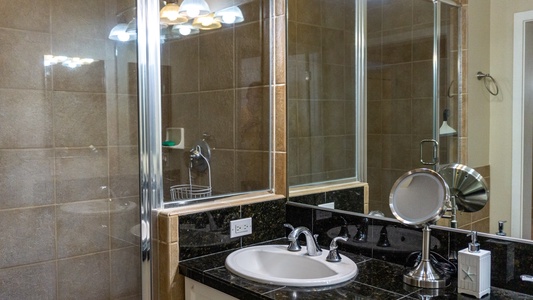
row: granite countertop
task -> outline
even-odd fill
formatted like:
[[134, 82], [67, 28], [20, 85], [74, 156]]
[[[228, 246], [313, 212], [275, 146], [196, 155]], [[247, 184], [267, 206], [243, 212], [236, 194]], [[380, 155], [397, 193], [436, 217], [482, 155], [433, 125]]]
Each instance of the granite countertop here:
[[[469, 296], [458, 294], [456, 285], [457, 281], [454, 277], [450, 286], [443, 289], [422, 289], [406, 285], [402, 281], [403, 266], [379, 260], [344, 252], [340, 252], [355, 261], [359, 269], [358, 275], [352, 280], [342, 284], [319, 288], [299, 288], [258, 283], [234, 275], [227, 270], [224, 265], [225, 259], [233, 251], [232, 250], [186, 260], [179, 263], [179, 273], [185, 276], [237, 298], [242, 299], [316, 299], [324, 300], [331, 299], [476, 299]], [[482, 299], [533, 299], [532, 296], [492, 287], [490, 295], [483, 297]]]

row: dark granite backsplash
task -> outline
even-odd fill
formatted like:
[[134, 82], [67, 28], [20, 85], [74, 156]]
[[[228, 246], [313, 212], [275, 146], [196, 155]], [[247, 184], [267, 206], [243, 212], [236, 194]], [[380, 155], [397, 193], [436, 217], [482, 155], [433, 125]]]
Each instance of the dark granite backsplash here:
[[356, 188], [351, 188], [331, 191], [314, 194], [305, 195], [301, 196], [291, 197], [291, 201], [294, 202], [305, 204], [315, 205], [316, 206], [328, 203], [334, 203], [334, 208], [347, 211], [363, 213], [364, 211], [364, 187], [358, 187]]
[[[276, 200], [214, 210], [206, 212], [192, 214], [179, 217], [179, 261], [231, 249], [237, 248], [283, 237], [285, 231], [283, 225], [285, 221], [285, 199]], [[230, 239], [230, 221], [232, 220], [252, 217], [252, 234], [246, 236]]]
[[[400, 265], [408, 265], [413, 263], [413, 252], [420, 251], [422, 246], [422, 233], [420, 229], [405, 226], [394, 220], [327, 210], [291, 202], [287, 203], [285, 199], [264, 202], [214, 210], [207, 212], [179, 216], [179, 261], [274, 240], [286, 237], [289, 231], [282, 226], [286, 221], [294, 226], [306, 226], [319, 236], [319, 244], [326, 249], [332, 238], [341, 235], [348, 237], [348, 241], [339, 243], [340, 250]], [[491, 285], [494, 287], [533, 295], [533, 283], [520, 280], [520, 274], [533, 275], [533, 244], [505, 238], [480, 234], [478, 238], [483, 248], [492, 252], [492, 274]], [[432, 252], [454, 262], [457, 251], [466, 248], [470, 240], [462, 230], [437, 228], [432, 228], [430, 246]], [[253, 234], [247, 236], [229, 239], [229, 222], [233, 219], [252, 217]], [[333, 192], [328, 197], [339, 197], [339, 193]], [[348, 189], [343, 192], [354, 193], [356, 189]]]
[[[315, 234], [319, 234], [319, 244], [327, 246], [334, 236], [349, 234], [348, 242], [341, 242], [339, 246], [340, 250], [402, 265], [410, 265], [412, 257], [408, 257], [412, 252], [421, 250], [422, 244], [422, 230], [406, 226], [394, 220], [329, 211], [318, 208], [313, 208], [292, 203], [288, 203], [286, 209], [288, 222], [295, 226], [306, 226]], [[533, 295], [533, 282], [522, 281], [519, 276], [524, 274], [533, 275], [533, 244], [494, 236], [488, 237], [481, 234], [477, 237], [483, 249], [491, 251], [492, 276], [491, 281], [492, 286], [521, 293]], [[438, 255], [455, 262], [457, 251], [466, 248], [471, 239], [465, 235], [465, 231], [439, 228], [432, 228], [431, 233], [430, 250]], [[366, 225], [368, 235], [366, 241], [357, 241], [356, 236]], [[385, 230], [387, 238], [390, 242], [390, 247], [385, 247], [378, 245]], [[456, 280], [456, 276], [451, 280]]]

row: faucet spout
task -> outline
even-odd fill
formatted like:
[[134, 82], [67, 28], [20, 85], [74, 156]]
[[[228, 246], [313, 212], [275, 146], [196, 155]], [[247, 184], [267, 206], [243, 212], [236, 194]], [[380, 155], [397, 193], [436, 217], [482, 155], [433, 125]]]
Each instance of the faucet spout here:
[[290, 242], [296, 242], [301, 234], [305, 234], [304, 235], [306, 239], [307, 253], [310, 256], [320, 256], [322, 253], [321, 249], [317, 242], [316, 238], [307, 227], [301, 226], [300, 226], [291, 231], [291, 232], [287, 237]]

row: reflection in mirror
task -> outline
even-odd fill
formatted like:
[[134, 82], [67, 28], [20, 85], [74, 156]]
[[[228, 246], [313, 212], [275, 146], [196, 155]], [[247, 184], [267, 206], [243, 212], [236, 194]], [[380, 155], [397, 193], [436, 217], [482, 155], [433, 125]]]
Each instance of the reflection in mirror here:
[[[490, 184], [491, 200], [482, 210], [474, 213], [458, 213], [459, 228], [490, 233], [497, 233], [499, 221], [506, 221], [504, 230], [510, 236], [530, 239], [531, 232], [526, 230], [532, 226], [531, 212], [518, 208], [521, 203], [531, 208], [531, 197], [516, 202], [514, 195], [522, 193], [515, 186], [531, 186], [531, 182], [515, 178], [510, 166], [526, 164], [522, 159], [513, 154], [513, 142], [512, 138], [515, 132], [513, 122], [521, 118], [513, 116], [513, 103], [521, 103], [523, 99], [514, 100], [513, 84], [523, 80], [513, 75], [513, 37], [512, 33], [514, 14], [533, 10], [533, 2], [528, 0], [462, 0], [461, 12], [466, 22], [457, 35], [464, 34], [460, 40], [453, 37], [454, 31], [441, 26], [441, 47], [443, 51], [456, 48], [452, 41], [463, 41], [459, 68], [455, 62], [454, 51], [441, 59], [441, 68], [447, 68], [450, 75], [463, 71], [462, 80], [452, 80], [447, 76], [441, 74], [440, 95], [440, 112], [433, 115], [439, 115], [441, 128], [444, 118], [444, 109], [450, 109], [446, 119], [447, 124], [457, 132], [457, 136], [446, 136], [440, 139], [440, 145], [447, 149], [440, 149], [441, 164], [460, 162], [475, 168]], [[413, 44], [386, 42], [395, 36], [410, 36], [410, 33], [400, 34], [414, 18], [410, 18], [412, 11], [416, 11], [416, 22], [429, 22], [431, 13], [421, 13], [421, 10], [430, 10], [428, 1], [412, 1], [413, 5], [406, 8], [409, 12], [404, 12], [401, 5], [394, 6], [395, 1], [388, 1], [389, 6], [381, 6], [382, 1], [367, 1], [368, 70], [367, 141], [368, 156], [366, 160], [368, 175], [366, 180], [370, 185], [370, 203], [380, 199], [377, 205], [383, 206], [383, 198], [389, 191], [393, 181], [407, 169], [414, 168], [420, 159], [412, 154], [420, 152], [417, 144], [420, 138], [400, 139], [402, 128], [399, 120], [411, 125], [430, 122], [432, 116], [421, 113], [432, 109], [420, 98], [413, 98], [414, 106], [401, 106], [408, 100], [394, 102], [381, 98], [391, 93], [399, 94], [406, 88], [406, 93], [423, 92], [431, 75], [427, 72], [402, 72], [399, 68], [403, 64], [381, 63], [382, 57], [399, 60], [423, 52], [427, 55], [430, 41], [417, 38]], [[499, 83], [499, 94], [493, 97], [475, 75], [479, 71], [491, 74]], [[427, 126], [412, 130], [424, 138], [428, 135]], [[443, 3], [443, 8], [449, 8], [450, 18], [442, 17], [441, 24], [452, 19], [453, 9]], [[426, 84], [407, 85], [415, 74], [419, 83]], [[289, 155], [294, 151], [307, 152], [291, 144]], [[289, 109], [290, 121], [294, 122], [293, 107], [292, 103]], [[514, 224], [518, 219], [512, 212], [522, 213], [519, 224]], [[412, 65], [412, 69], [423, 64], [422, 60]], [[383, 135], [386, 130], [395, 132], [387, 136]], [[288, 163], [291, 167], [295, 165], [291, 157]], [[431, 149], [424, 149], [424, 153], [431, 154]], [[458, 82], [462, 84], [463, 91], [459, 90]], [[349, 11], [350, 4], [342, 9]], [[289, 60], [288, 69], [293, 68]], [[293, 4], [288, 10], [296, 9]], [[376, 31], [375, 40], [371, 38]], [[390, 77], [395, 74], [406, 75]], [[346, 73], [345, 79], [352, 74]], [[295, 168], [290, 168], [291, 175]], [[379, 68], [383, 65], [390, 68]], [[289, 80], [288, 89], [292, 86]], [[419, 24], [417, 29], [424, 26]]]
[[288, 134], [288, 185], [294, 186], [355, 177], [355, 71], [354, 58], [355, 46], [354, 42], [355, 28], [355, 1], [337, 1], [335, 5], [325, 1], [319, 1], [317, 5], [309, 5], [306, 1], [288, 0], [288, 35], [287, 64]]
[[[397, 1], [366, 1], [366, 5], [356, 6], [356, 1], [346, 1], [334, 7], [300, 7], [298, 1], [289, 0], [288, 53], [287, 64], [288, 68], [289, 162], [288, 178], [292, 193], [296, 185], [314, 185], [318, 182], [339, 180], [344, 181], [364, 180], [368, 182], [370, 191], [367, 212], [374, 211], [392, 217], [389, 207], [389, 194], [394, 181], [406, 171], [427, 166], [422, 162], [453, 162], [459, 160], [458, 133], [461, 129], [459, 118], [459, 104], [461, 100], [458, 66], [460, 56], [459, 7], [443, 4], [437, 5], [430, 1], [416, 0], [406, 5]], [[366, 86], [356, 85], [356, 42], [356, 23], [367, 15], [363, 34], [366, 38], [367, 52], [365, 73], [367, 80]], [[366, 176], [356, 177], [356, 120], [366, 117], [366, 162]], [[365, 103], [356, 103], [357, 91], [367, 89]], [[440, 11], [437, 25], [434, 19], [435, 9]], [[437, 70], [434, 60], [435, 54], [439, 57]], [[447, 130], [439, 131], [445, 120]], [[356, 112], [355, 107], [367, 108], [366, 116], [364, 109]]]
[[163, 185], [165, 202], [175, 200], [173, 205], [183, 205], [225, 196], [270, 189], [270, 125], [269, 50], [269, 35], [264, 33], [269, 14], [263, 10], [268, 8], [268, 1], [256, 0], [228, 1], [208, 1], [210, 11], [215, 12], [213, 20], [196, 22], [198, 18], [182, 17], [184, 13], [165, 15], [162, 21], [166, 26], [162, 33], [165, 42], [161, 44], [162, 94]]
[[[525, 193], [519, 187], [531, 187], [531, 177], [516, 178], [517, 166], [523, 166], [525, 170], [531, 170], [531, 155], [521, 157], [520, 153], [528, 153], [527, 148], [515, 147], [514, 138], [521, 128], [532, 128], [524, 122], [530, 122], [531, 114], [515, 115], [513, 105], [521, 106], [524, 101], [522, 89], [513, 90], [513, 85], [524, 81], [517, 69], [532, 59], [513, 64], [513, 59], [523, 55], [512, 54], [525, 49], [518, 49], [513, 42], [514, 19], [516, 13], [525, 12], [533, 10], [533, 2], [520, 0], [468, 0], [468, 39], [467, 52], [468, 68], [465, 74], [468, 96], [468, 106], [466, 118], [468, 130], [468, 164], [478, 171], [480, 166], [490, 166], [490, 226], [485, 226], [491, 234], [498, 232], [499, 221], [506, 221], [504, 230], [509, 236], [531, 239], [531, 195], [520, 199], [519, 195]], [[497, 81], [499, 88], [499, 95], [491, 95], [482, 81], [478, 81], [476, 77], [478, 71], [489, 73]], [[531, 149], [531, 141], [523, 144]], [[526, 162], [528, 157], [530, 162]]]

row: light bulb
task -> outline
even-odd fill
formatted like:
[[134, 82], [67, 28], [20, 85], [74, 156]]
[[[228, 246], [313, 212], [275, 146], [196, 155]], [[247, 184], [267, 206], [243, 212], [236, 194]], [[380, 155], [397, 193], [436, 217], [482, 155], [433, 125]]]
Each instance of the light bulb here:
[[209, 26], [214, 22], [212, 21], [214, 21], [212, 17], [204, 17], [206, 18], [202, 18], [201, 21], [202, 26], [208, 27]]
[[179, 13], [176, 11], [170, 11], [165, 14], [165, 17], [171, 21], [175, 21], [179, 17]]
[[117, 36], [118, 40], [124, 42], [129, 40], [130, 36], [128, 33], [124, 32], [121, 32], [117, 34]]
[[233, 14], [226, 14], [222, 16], [222, 19], [224, 23], [229, 24], [233, 24], [235, 22], [236, 18], [237, 17]]
[[182, 35], [189, 35], [191, 32], [192, 31], [190, 27], [180, 27], [179, 29], [179, 33]]

